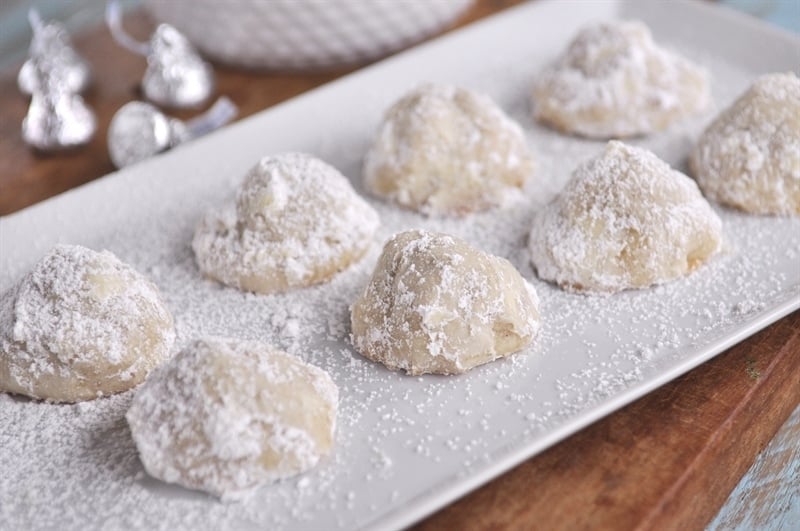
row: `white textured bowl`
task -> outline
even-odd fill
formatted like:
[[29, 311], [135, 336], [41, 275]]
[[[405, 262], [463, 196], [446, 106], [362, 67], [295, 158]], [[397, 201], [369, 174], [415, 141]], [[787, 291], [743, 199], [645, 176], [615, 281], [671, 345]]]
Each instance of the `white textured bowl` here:
[[156, 20], [173, 25], [186, 35], [206, 56], [223, 63], [252, 68], [304, 70], [335, 67], [374, 59], [413, 43], [444, 28], [466, 9], [474, 0], [168, 0], [144, 0], [144, 5]]

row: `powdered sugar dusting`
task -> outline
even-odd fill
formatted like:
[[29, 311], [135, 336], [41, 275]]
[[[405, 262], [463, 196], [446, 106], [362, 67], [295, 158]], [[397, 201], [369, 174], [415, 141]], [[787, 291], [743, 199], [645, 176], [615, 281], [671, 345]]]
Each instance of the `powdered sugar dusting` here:
[[534, 85], [534, 112], [537, 118], [564, 131], [596, 138], [624, 137], [661, 130], [676, 121], [703, 110], [709, 103], [708, 76], [706, 72], [681, 56], [656, 44], [647, 26], [640, 21], [611, 21], [592, 25], [581, 30], [561, 57], [541, 73]]
[[360, 353], [393, 369], [402, 369], [411, 374], [435, 373], [442, 374], [462, 373], [476, 366], [516, 352], [529, 345], [540, 327], [537, 296], [534, 289], [527, 284], [508, 261], [482, 252], [449, 235], [415, 230], [396, 234], [387, 242], [367, 286], [353, 304], [351, 317], [353, 343]]
[[724, 110], [698, 139], [690, 159], [692, 171], [706, 194], [713, 199], [750, 212], [765, 214], [800, 215], [800, 79], [792, 72], [780, 74], [771, 74], [760, 77], [731, 107]]
[[[514, 12], [502, 21], [521, 30], [501, 33], [516, 45], [487, 50], [485, 38], [466, 50], [477, 53], [475, 61], [464, 61], [464, 42], [447, 51], [451, 62], [437, 61], [429, 68], [419, 55], [312, 94], [293, 107], [255, 118], [111, 180], [117, 186], [134, 180], [121, 199], [81, 207], [90, 228], [81, 241], [94, 248], [107, 247], [155, 281], [176, 319], [179, 347], [200, 336], [219, 335], [264, 341], [328, 371], [341, 391], [335, 448], [331, 456], [303, 475], [260, 488], [244, 503], [224, 504], [211, 497], [154, 480], [145, 473], [124, 418], [132, 392], [75, 406], [41, 404], [0, 394], [0, 521], [11, 528], [112, 529], [272, 529], [305, 528], [350, 529], [386, 522], [386, 516], [403, 514], [457, 486], [515, 452], [541, 450], [557, 431], [597, 416], [598, 410], [694, 359], [713, 343], [800, 295], [800, 219], [754, 217], [715, 207], [724, 227], [726, 248], [718, 258], [685, 279], [646, 290], [626, 291], [607, 298], [571, 294], [538, 279], [531, 269], [526, 242], [534, 214], [561, 190], [576, 166], [603, 150], [602, 143], [561, 136], [529, 120], [528, 91], [539, 70], [567, 44], [571, 31], [550, 40], [528, 30], [531, 20]], [[201, 278], [188, 243], [203, 212], [233, 192], [245, 171], [269, 150], [303, 149], [335, 165], [361, 192], [360, 168], [383, 111], [407, 89], [437, 75], [486, 93], [525, 127], [528, 145], [537, 152], [537, 177], [526, 185], [523, 199], [504, 208], [458, 219], [431, 219], [367, 198], [383, 222], [366, 256], [326, 284], [278, 295], [252, 295]], [[542, 328], [532, 348], [458, 376], [408, 376], [390, 371], [356, 354], [348, 342], [350, 305], [364, 288], [385, 240], [398, 231], [419, 227], [460, 237], [476, 247], [509, 260], [535, 288], [540, 298]], [[709, 112], [668, 131], [635, 141], [681, 172], [693, 142], [713, 115]], [[679, 51], [711, 69], [715, 104], [724, 108], [757, 76], [687, 43]], [[0, 255], [0, 289], [6, 289], [31, 266], [30, 253], [45, 253], [55, 237], [41, 232], [30, 238], [30, 245], [4, 246]], [[120, 223], [102, 228], [95, 220], [110, 219], [129, 204]], [[60, 224], [70, 226], [80, 220], [63, 217]], [[214, 157], [197, 156], [214, 147]], [[538, 2], [523, 9], [539, 10]]]
[[556, 200], [536, 214], [530, 236], [530, 247], [532, 260], [541, 278], [554, 281], [566, 289], [606, 292], [613, 292], [631, 288], [641, 288], [682, 277], [709, 260], [721, 247], [723, 224], [703, 197], [694, 181], [674, 170], [648, 150], [610, 141], [602, 154], [579, 165], [569, 182]]
[[238, 191], [235, 205], [216, 207], [202, 221], [195, 234], [192, 244], [200, 268], [208, 275], [226, 284], [250, 291], [269, 293], [321, 282], [348, 266], [364, 254], [379, 223], [376, 212], [354, 192], [346, 179], [333, 167], [309, 155], [297, 153], [287, 153], [263, 158], [248, 174]]
[[126, 417], [144, 464], [150, 474], [165, 481], [203, 490], [230, 500], [247, 498], [261, 484], [291, 476], [314, 467], [321, 457], [330, 453], [335, 428], [338, 389], [325, 372], [259, 342], [209, 338], [193, 342], [169, 363], [154, 373], [136, 394]]
[[175, 336], [172, 318], [165, 307], [155, 286], [108, 251], [96, 252], [80, 246], [58, 245], [50, 252], [13, 288], [3, 295], [0, 301], [0, 389], [56, 401], [84, 400], [128, 389], [140, 383], [149, 371], [169, 357]]
[[426, 83], [408, 92], [387, 110], [364, 162], [364, 182], [372, 193], [393, 201], [402, 206], [433, 215], [461, 215], [503, 204], [533, 175], [534, 162], [520, 126], [506, 115], [489, 96], [451, 85]]

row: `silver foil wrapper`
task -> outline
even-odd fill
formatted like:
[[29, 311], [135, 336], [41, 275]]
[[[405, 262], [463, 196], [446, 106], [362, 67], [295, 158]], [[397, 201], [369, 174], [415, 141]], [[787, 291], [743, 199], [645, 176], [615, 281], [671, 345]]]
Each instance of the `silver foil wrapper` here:
[[29, 58], [23, 65], [19, 72], [17, 79], [19, 89], [26, 94], [31, 95], [38, 90], [43, 90], [38, 87], [37, 63], [46, 63], [52, 77], [60, 83], [63, 90], [75, 93], [83, 92], [89, 85], [91, 81], [91, 69], [87, 61], [78, 54], [73, 47], [67, 31], [60, 23], [54, 22], [43, 23], [35, 10], [30, 10], [29, 17], [33, 33], [29, 51]]
[[121, 168], [146, 159], [189, 140], [203, 135], [229, 122], [238, 113], [235, 106], [228, 98], [222, 97], [206, 113], [185, 123], [165, 115], [149, 103], [134, 101], [122, 106], [113, 117], [108, 130], [108, 146], [110, 158], [116, 167]]
[[156, 109], [153, 105], [143, 102], [134, 101], [126, 104], [118, 110], [112, 119], [108, 132], [108, 145], [110, 157], [114, 165], [119, 168], [127, 166], [148, 158], [166, 150], [189, 138], [184, 124], [177, 120], [169, 118]]
[[81, 96], [65, 88], [59, 72], [47, 64], [47, 60], [33, 61], [33, 73], [35, 84], [28, 111], [22, 123], [22, 136], [26, 143], [42, 151], [51, 151], [72, 148], [89, 142], [96, 131], [96, 119], [93, 113], [84, 102]]
[[147, 59], [148, 65], [142, 81], [143, 92], [148, 99], [163, 106], [184, 108], [199, 106], [211, 96], [214, 90], [214, 80], [213, 71], [207, 63], [201, 59], [187, 39], [171, 25], [160, 24], [150, 40], [150, 52]]
[[175, 28], [167, 24], [160, 24], [147, 43], [136, 41], [125, 32], [122, 26], [122, 13], [118, 3], [111, 1], [106, 8], [106, 22], [116, 42], [123, 47], [134, 53], [145, 56], [147, 60], [147, 66], [142, 82], [142, 90], [147, 99], [161, 106], [177, 108], [188, 108], [200, 106], [210, 98], [215, 88], [213, 69], [200, 56], [188, 40]]

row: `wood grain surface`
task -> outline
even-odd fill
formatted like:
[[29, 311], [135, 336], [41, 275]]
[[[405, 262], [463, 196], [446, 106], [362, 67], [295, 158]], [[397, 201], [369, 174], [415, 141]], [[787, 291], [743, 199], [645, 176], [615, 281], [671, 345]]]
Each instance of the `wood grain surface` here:
[[[626, 529], [699, 528], [710, 522], [737, 483], [800, 400], [800, 312], [796, 312], [720, 356], [526, 462], [417, 525], [417, 529]], [[77, 46], [93, 66], [98, 80], [85, 98], [98, 115], [99, 131], [91, 144], [69, 153], [42, 156], [25, 147], [20, 136], [20, 125], [28, 105], [15, 88], [14, 71], [0, 74], [0, 215], [11, 213], [113, 171], [105, 146], [106, 129], [113, 113], [123, 104], [137, 98], [145, 61], [116, 47], [105, 29], [97, 28], [76, 39]], [[347, 70], [309, 74], [257, 74], [218, 68], [218, 93], [228, 95], [239, 108], [242, 118], [343, 75]], [[786, 449], [759, 459], [765, 469], [792, 467], [797, 478], [799, 426], [788, 430]], [[778, 511], [786, 498], [776, 497], [775, 486], [762, 485], [741, 495], [748, 497], [746, 510]], [[455, 26], [460, 26], [514, 4], [520, 0], [480, 0]], [[154, 26], [142, 14], [132, 14], [125, 21], [131, 33], [144, 39]], [[760, 521], [734, 514], [718, 516], [715, 522], [723, 527]], [[196, 112], [170, 113], [185, 119]]]

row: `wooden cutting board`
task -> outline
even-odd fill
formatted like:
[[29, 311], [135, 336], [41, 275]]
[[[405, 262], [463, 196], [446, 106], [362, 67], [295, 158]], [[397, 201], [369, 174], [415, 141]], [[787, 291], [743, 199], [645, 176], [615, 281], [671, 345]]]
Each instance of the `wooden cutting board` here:
[[[419, 524], [417, 529], [536, 529], [577, 528], [650, 529], [702, 527], [715, 515], [739, 479], [800, 401], [800, 312], [796, 312], [729, 351], [521, 465]], [[38, 157], [22, 143], [19, 130], [27, 105], [15, 88], [14, 71], [0, 75], [0, 216], [15, 211], [113, 171], [105, 146], [106, 129], [112, 115], [123, 104], [136, 98], [145, 62], [115, 46], [105, 28], [96, 28], [76, 39], [77, 46], [93, 65], [98, 81], [85, 97], [98, 115], [99, 131], [91, 144], [72, 153]], [[240, 116], [247, 116], [345, 74], [348, 70], [311, 74], [252, 74], [217, 68], [219, 93], [228, 95], [240, 107]], [[480, 0], [455, 26], [463, 25], [519, 2], [516, 0]], [[154, 27], [142, 14], [128, 16], [125, 27], [143, 40]]]

